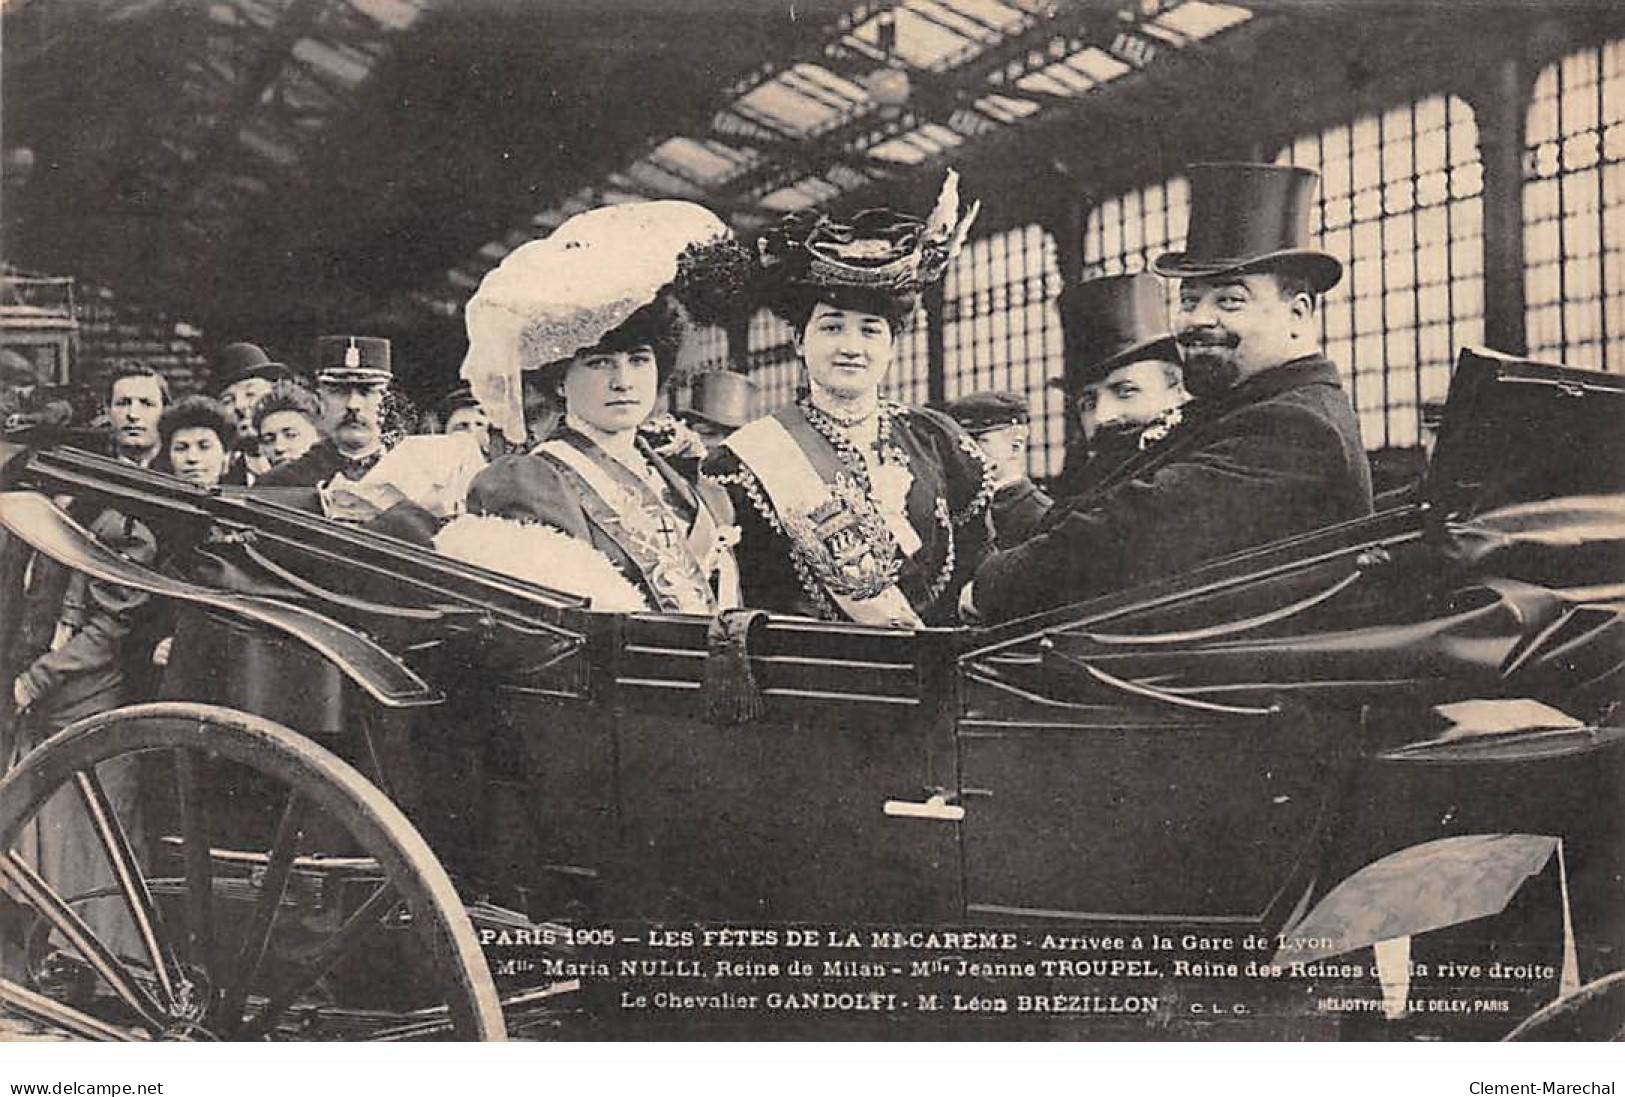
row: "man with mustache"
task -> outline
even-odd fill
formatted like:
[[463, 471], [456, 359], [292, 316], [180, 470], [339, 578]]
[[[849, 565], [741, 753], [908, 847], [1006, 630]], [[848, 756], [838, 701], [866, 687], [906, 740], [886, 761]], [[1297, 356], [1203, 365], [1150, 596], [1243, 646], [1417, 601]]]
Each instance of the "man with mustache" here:
[[1180, 352], [1168, 324], [1165, 284], [1153, 274], [1141, 273], [1096, 278], [1065, 289], [1058, 300], [1066, 348], [1064, 376], [1050, 383], [1064, 390], [1082, 428], [1089, 456], [1078, 479], [1070, 485], [1072, 495], [1081, 493], [1172, 429], [1182, 418], [1181, 408], [1190, 398], [1183, 384]]
[[335, 335], [319, 337], [316, 348], [316, 377], [321, 429], [326, 436], [299, 458], [258, 478], [258, 486], [324, 488], [340, 476], [351, 482], [359, 481], [383, 456], [382, 421], [383, 401], [393, 376], [389, 340], [367, 336]]
[[219, 375], [219, 402], [231, 415], [236, 427], [229, 466], [221, 482], [244, 485], [252, 484], [272, 468], [271, 460], [261, 453], [259, 436], [253, 425], [254, 409], [276, 383], [292, 381], [293, 373], [285, 363], [272, 361], [264, 349], [248, 341], [228, 344], [221, 352]]
[[1053, 504], [1053, 500], [1027, 476], [1027, 455], [1030, 437], [1030, 410], [1026, 399], [1018, 393], [1004, 391], [983, 391], [948, 402], [944, 409], [975, 441], [994, 469], [994, 492], [991, 503], [996, 546], [1003, 548], [1018, 544], [1032, 533]]
[[1336, 368], [1319, 352], [1316, 335], [1319, 297], [1341, 280], [1340, 261], [1309, 246], [1309, 215], [1318, 175], [1304, 168], [1248, 164], [1204, 164], [1190, 167], [1190, 221], [1187, 250], [1161, 256], [1152, 265], [1157, 274], [1180, 279], [1180, 296], [1172, 327], [1185, 357], [1184, 384], [1196, 400], [1183, 410], [1183, 423], [1081, 494], [1056, 504], [1037, 533], [1019, 546], [987, 557], [961, 601], [962, 616], [984, 620], [1007, 620], [1184, 571], [1206, 560], [1370, 513], [1372, 504], [1370, 472], [1354, 413], [1338, 382]]

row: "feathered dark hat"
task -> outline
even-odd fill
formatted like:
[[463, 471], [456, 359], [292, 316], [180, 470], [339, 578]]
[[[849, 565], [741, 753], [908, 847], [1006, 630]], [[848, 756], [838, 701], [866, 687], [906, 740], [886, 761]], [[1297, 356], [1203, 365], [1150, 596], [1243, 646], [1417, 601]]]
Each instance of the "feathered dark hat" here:
[[921, 291], [942, 278], [966, 238], [981, 206], [974, 202], [961, 217], [957, 173], [950, 169], [932, 213], [924, 220], [888, 209], [868, 209], [843, 222], [813, 210], [796, 211], [767, 232], [758, 240], [759, 296], [775, 313], [795, 324], [803, 319], [809, 301], [853, 293], [889, 302], [886, 313], [907, 316]]

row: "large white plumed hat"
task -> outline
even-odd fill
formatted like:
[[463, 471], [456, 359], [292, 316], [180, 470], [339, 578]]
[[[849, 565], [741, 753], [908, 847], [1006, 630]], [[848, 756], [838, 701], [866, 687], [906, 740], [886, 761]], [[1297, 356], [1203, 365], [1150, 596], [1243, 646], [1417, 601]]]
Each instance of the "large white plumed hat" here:
[[588, 349], [667, 289], [691, 266], [719, 266], [700, 259], [713, 244], [734, 244], [727, 227], [714, 213], [695, 203], [666, 200], [608, 206], [584, 212], [565, 221], [551, 236], [519, 246], [485, 277], [464, 311], [469, 348], [460, 373], [493, 422], [511, 442], [525, 441], [521, 375]]

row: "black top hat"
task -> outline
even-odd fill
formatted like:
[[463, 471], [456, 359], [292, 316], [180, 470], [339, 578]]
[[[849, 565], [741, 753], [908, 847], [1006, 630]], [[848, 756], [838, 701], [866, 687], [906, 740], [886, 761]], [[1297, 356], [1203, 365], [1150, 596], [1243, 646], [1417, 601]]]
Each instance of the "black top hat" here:
[[386, 383], [392, 380], [391, 345], [387, 338], [347, 335], [327, 335], [318, 338], [315, 346], [316, 378], [318, 382], [345, 383]]
[[737, 429], [755, 418], [753, 403], [757, 386], [749, 377], [729, 371], [717, 370], [700, 374], [693, 379], [691, 405], [679, 413], [686, 421], [703, 421], [722, 428]]
[[1137, 361], [1152, 360], [1178, 364], [1182, 360], [1168, 322], [1166, 288], [1157, 277], [1145, 272], [1097, 278], [1065, 288], [1059, 298], [1066, 343], [1065, 374], [1056, 384], [1073, 392], [1085, 385], [1099, 382], [1114, 370]]
[[1338, 259], [1311, 246], [1310, 215], [1319, 173], [1304, 167], [1245, 163], [1203, 163], [1188, 166], [1190, 206], [1186, 251], [1161, 254], [1151, 266], [1160, 275], [1179, 278], [1205, 277], [1285, 268], [1301, 270], [1318, 293], [1324, 293], [1342, 279], [1342, 264]]
[[291, 380], [293, 376], [292, 370], [284, 363], [273, 361], [261, 347], [249, 342], [235, 342], [224, 347], [221, 352], [218, 384], [222, 390], [239, 382], [250, 379], [261, 379], [273, 382], [281, 380]]
[[1018, 393], [1003, 391], [985, 391], [967, 395], [944, 405], [943, 410], [970, 434], [977, 435], [1009, 426], [1028, 423], [1031, 419], [1027, 399]]

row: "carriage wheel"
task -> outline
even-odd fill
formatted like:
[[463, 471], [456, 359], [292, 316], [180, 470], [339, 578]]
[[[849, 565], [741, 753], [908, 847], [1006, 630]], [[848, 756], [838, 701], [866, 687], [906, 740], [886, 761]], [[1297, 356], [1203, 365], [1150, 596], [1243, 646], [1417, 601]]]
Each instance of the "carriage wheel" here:
[[[280, 725], [240, 712], [208, 705], [164, 702], [126, 707], [81, 720], [32, 751], [0, 784], [0, 890], [27, 905], [47, 927], [58, 966], [46, 976], [36, 955], [0, 957], [0, 1006], [78, 1038], [99, 1039], [329, 1037], [391, 1039], [448, 1034], [460, 1039], [502, 1040], [506, 1033], [495, 987], [466, 911], [441, 864], [406, 817], [354, 768], [316, 743]], [[63, 895], [18, 848], [51, 802], [53, 826], [77, 798], [82, 833], [99, 849], [111, 887]], [[412, 965], [409, 1002], [345, 1002], [330, 982], [346, 971], [360, 971], [385, 940]], [[167, 806], [172, 833], [137, 835], [130, 821], [139, 814], [109, 795], [103, 781], [131, 764], [141, 766], [140, 804]], [[228, 824], [209, 790], [246, 781], [268, 811], [245, 842], [242, 818]], [[116, 895], [118, 925], [97, 927], [83, 911], [88, 899]]]
[[1619, 971], [1589, 983], [1545, 1006], [1519, 1024], [1505, 1039], [1511, 1041], [1625, 1041], [1625, 971]]

